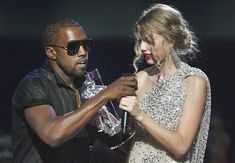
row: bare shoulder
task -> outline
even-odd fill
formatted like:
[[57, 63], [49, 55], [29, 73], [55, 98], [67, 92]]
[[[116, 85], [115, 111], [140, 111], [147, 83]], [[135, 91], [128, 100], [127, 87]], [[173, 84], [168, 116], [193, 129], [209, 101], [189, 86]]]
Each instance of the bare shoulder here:
[[144, 83], [148, 77], [148, 75], [147, 71], [143, 70], [142, 70], [137, 73], [136, 74], [137, 79], [138, 83], [138, 85], [141, 84], [141, 86], [143, 82]]
[[142, 70], [143, 71], [138, 71], [140, 72], [136, 73], [137, 80], [141, 80], [147, 77], [148, 76], [147, 72]]
[[144, 80], [149, 76], [149, 74], [153, 67], [149, 67], [149, 68], [144, 69], [140, 71], [136, 74], [137, 78], [137, 80], [143, 81]]
[[[141, 98], [144, 94], [146, 91], [147, 89], [148, 91], [149, 87], [151, 87], [150, 72], [151, 68], [146, 68], [146, 69], [139, 71], [136, 75], [138, 83], [138, 88], [137, 93], [136, 91], [138, 97]], [[149, 82], [150, 84], [148, 84]]]
[[206, 79], [203, 77], [199, 75], [189, 75], [191, 76], [187, 76], [185, 80], [186, 80], [187, 83], [199, 83], [204, 84], [202, 83], [206, 84]]
[[188, 90], [192, 90], [192, 89], [196, 90], [197, 89], [202, 90], [206, 90], [207, 84], [207, 82], [205, 78], [201, 76], [197, 75], [193, 75], [186, 77], [185, 81], [186, 83], [186, 88], [187, 86]]

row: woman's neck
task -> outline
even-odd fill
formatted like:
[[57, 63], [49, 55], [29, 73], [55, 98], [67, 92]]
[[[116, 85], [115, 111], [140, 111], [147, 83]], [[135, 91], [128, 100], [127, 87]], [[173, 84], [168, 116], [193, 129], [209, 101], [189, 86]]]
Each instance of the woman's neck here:
[[169, 57], [166, 58], [165, 61], [160, 64], [156, 64], [156, 66], [159, 70], [159, 80], [162, 81], [166, 79], [177, 71], [178, 67], [178, 65], [175, 65], [175, 63], [172, 58], [170, 54]]

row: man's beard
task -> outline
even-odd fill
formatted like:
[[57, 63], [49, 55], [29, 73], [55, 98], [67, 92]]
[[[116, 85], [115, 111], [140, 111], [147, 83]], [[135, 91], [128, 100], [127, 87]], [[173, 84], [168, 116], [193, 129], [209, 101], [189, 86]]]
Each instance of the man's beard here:
[[72, 71], [70, 75], [72, 76], [70, 77], [81, 78], [85, 76], [85, 71], [86, 73], [85, 69], [83, 70], [79, 69], [81, 70]]
[[75, 78], [74, 79], [74, 83], [75, 82], [77, 88], [80, 89], [83, 87], [83, 84], [85, 80], [85, 72], [86, 68], [84, 69], [76, 69], [70, 73], [71, 77]]
[[87, 66], [86, 67], [82, 69], [77, 67], [75, 67], [71, 70], [68, 72], [67, 70], [67, 73], [65, 69], [65, 71], [68, 76], [72, 78], [83, 78], [85, 75], [86, 70]]

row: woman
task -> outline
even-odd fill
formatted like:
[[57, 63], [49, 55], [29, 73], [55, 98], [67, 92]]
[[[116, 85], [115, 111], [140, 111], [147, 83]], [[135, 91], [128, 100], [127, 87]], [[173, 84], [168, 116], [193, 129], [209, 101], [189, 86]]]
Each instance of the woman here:
[[135, 48], [136, 52], [136, 56], [134, 60], [134, 65], [137, 69], [140, 58], [145, 58], [147, 63], [154, 65], [141, 71], [136, 74], [138, 85], [137, 96], [131, 96], [125, 97], [120, 100], [120, 108], [129, 112], [132, 117], [136, 120], [135, 128], [136, 134], [133, 139], [128, 160], [130, 162], [142, 162], [161, 163], [168, 162], [172, 163], [177, 162], [198, 163], [203, 162], [208, 134], [210, 115], [211, 100], [209, 80], [205, 74], [197, 68], [190, 67], [188, 64], [184, 63], [179, 59], [179, 55], [197, 51], [196, 46], [195, 38], [181, 14], [177, 9], [163, 4], [156, 4], [143, 12], [136, 24], [136, 37], [137, 39]]

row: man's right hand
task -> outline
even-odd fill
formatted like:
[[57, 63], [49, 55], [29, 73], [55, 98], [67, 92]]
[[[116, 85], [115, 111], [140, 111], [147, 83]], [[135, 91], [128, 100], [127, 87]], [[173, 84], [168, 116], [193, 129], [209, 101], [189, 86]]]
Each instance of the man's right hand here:
[[103, 90], [106, 97], [110, 100], [118, 100], [125, 96], [136, 96], [135, 90], [136, 91], [138, 89], [137, 82], [135, 75], [130, 75], [132, 76], [123, 76], [118, 79], [109, 85], [108, 85], [106, 89]]

